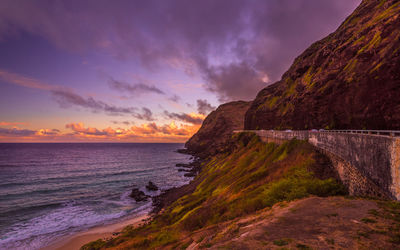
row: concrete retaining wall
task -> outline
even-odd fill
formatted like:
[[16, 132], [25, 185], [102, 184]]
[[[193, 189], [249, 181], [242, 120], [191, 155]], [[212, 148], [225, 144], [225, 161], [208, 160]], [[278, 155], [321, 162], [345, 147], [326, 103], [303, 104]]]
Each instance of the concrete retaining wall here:
[[384, 197], [400, 200], [400, 138], [380, 135], [357, 134], [328, 132], [294, 131], [287, 132], [283, 131], [274, 131], [256, 130], [252, 132], [257, 134], [267, 142], [273, 142], [278, 143], [295, 138], [302, 140], [307, 140], [318, 149], [329, 157], [343, 182], [349, 189], [350, 194], [355, 195], [368, 195]]

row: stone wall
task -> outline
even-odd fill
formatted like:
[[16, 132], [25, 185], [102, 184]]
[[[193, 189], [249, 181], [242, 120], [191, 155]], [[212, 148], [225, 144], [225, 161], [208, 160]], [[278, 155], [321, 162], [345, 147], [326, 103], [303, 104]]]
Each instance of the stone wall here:
[[264, 141], [278, 143], [295, 138], [302, 140], [307, 140], [318, 149], [330, 158], [343, 183], [349, 188], [350, 195], [366, 195], [391, 198], [392, 199], [400, 200], [400, 138], [381, 135], [360, 134], [331, 132], [327, 131], [322, 132], [300, 131], [295, 131], [255, 130], [254, 132], [260, 136]]

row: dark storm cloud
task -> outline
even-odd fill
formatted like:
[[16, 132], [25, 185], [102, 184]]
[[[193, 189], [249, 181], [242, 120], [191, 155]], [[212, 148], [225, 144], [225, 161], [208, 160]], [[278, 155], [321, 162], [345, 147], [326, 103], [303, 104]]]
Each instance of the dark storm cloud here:
[[116, 79], [109, 78], [109, 83], [110, 87], [116, 90], [120, 91], [124, 93], [128, 93], [131, 95], [137, 95], [145, 93], [154, 93], [164, 95], [165, 93], [157, 87], [148, 85], [141, 83], [139, 83], [131, 84], [115, 80]]
[[164, 115], [167, 117], [171, 119], [176, 119], [187, 123], [196, 124], [194, 125], [201, 124], [203, 121], [203, 119], [199, 117], [195, 117], [185, 113], [171, 113], [167, 111], [164, 111]]
[[162, 65], [179, 66], [187, 72], [195, 72], [204, 78], [206, 88], [219, 96], [220, 100], [242, 99], [251, 100], [262, 87], [277, 80], [297, 55], [314, 41], [333, 31], [356, 6], [361, 0], [280, 0], [258, 1], [234, 0], [217, 1], [211, 0], [196, 1], [176, 0], [158, 1], [154, 0], [142, 1], [134, 1], [122, 0], [110, 2], [106, 0], [90, 1], [57, 1], [3, 0], [0, 4], [0, 39], [5, 39], [11, 35], [17, 35], [21, 31], [29, 32], [46, 38], [58, 47], [74, 51], [104, 50], [119, 58], [135, 58], [150, 69], [155, 70]]
[[215, 108], [215, 107], [208, 103], [207, 100], [198, 99], [197, 102], [197, 107], [198, 113], [205, 115], [214, 110]]
[[225, 102], [225, 101], [234, 100], [247, 99], [250, 97], [254, 98], [256, 93], [264, 87], [267, 83], [262, 81], [262, 77], [258, 71], [246, 63], [243, 62], [238, 64], [234, 63], [233, 64], [216, 67], [210, 67], [204, 70], [204, 76], [207, 80], [206, 89], [215, 93], [219, 93], [220, 101]]

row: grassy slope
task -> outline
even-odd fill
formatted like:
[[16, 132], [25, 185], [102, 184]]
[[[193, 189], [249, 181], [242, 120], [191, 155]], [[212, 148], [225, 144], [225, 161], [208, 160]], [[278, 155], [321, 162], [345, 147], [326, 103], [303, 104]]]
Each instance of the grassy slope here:
[[214, 225], [239, 217], [248, 215], [282, 201], [288, 201], [312, 195], [327, 196], [345, 193], [344, 187], [333, 178], [321, 179], [317, 178], [313, 172], [318, 169], [318, 158], [322, 156], [314, 150], [312, 146], [303, 141], [293, 140], [280, 145], [263, 143], [256, 135], [241, 133], [233, 139], [235, 145], [231, 152], [223, 155], [217, 155], [206, 163], [197, 178], [202, 180], [194, 192], [179, 199], [147, 225], [136, 229], [126, 228], [120, 236], [107, 242], [100, 240], [90, 243], [82, 248], [87, 249], [112, 248], [117, 246], [118, 249], [131, 248], [184, 247], [191, 243], [190, 235], [197, 230]]
[[400, 2], [396, 0], [363, 0], [361, 4], [346, 20], [337, 30], [321, 40], [314, 43], [299, 56], [295, 60], [289, 70], [283, 75], [281, 80], [265, 88], [259, 92], [246, 114], [245, 123], [245, 129], [309, 129], [314, 128], [337, 129], [400, 129], [400, 115], [391, 115], [400, 109], [400, 100], [398, 96], [400, 92], [400, 59]]

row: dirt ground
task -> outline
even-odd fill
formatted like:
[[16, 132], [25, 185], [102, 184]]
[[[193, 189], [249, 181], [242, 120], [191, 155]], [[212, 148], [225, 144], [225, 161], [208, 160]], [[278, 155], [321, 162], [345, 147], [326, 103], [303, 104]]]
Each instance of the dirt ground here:
[[399, 203], [362, 199], [353, 199], [342, 197], [331, 197], [325, 198], [311, 197], [288, 203], [280, 203], [269, 209], [264, 210], [252, 215], [195, 232], [186, 238], [188, 249], [208, 248], [213, 249], [400, 249], [400, 207]]

